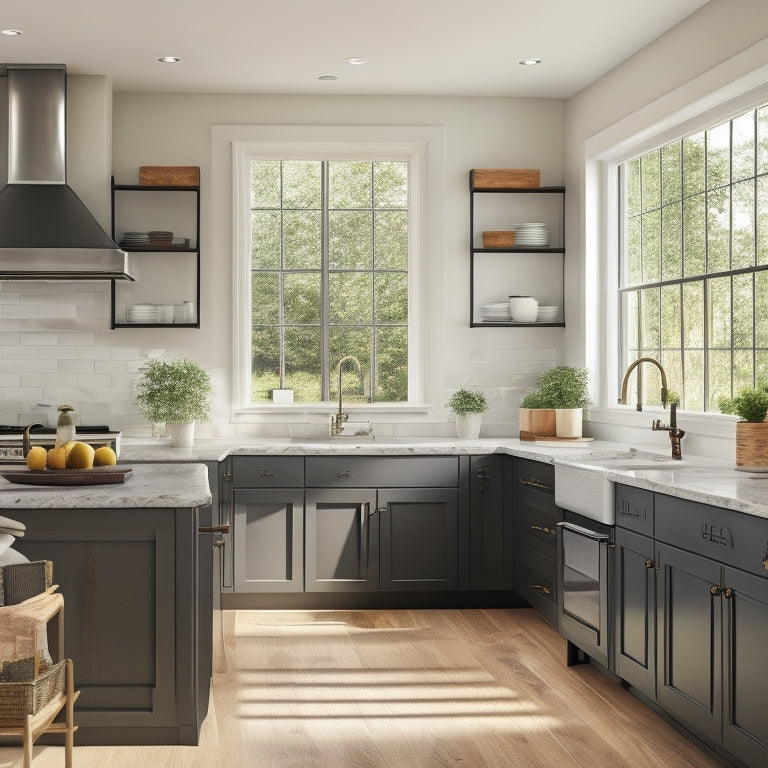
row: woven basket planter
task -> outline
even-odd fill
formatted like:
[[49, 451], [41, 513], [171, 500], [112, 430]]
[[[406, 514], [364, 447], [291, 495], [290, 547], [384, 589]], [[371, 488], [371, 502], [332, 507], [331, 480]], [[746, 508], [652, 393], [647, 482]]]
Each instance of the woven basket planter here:
[[63, 694], [65, 690], [65, 682], [66, 660], [62, 660], [40, 674], [31, 681], [17, 682], [6, 682], [0, 683], [0, 726], [18, 726], [24, 724], [26, 716], [36, 714], [59, 694]]
[[736, 465], [742, 467], [768, 467], [768, 422], [761, 422], [755, 423], [740, 421], [736, 423]]

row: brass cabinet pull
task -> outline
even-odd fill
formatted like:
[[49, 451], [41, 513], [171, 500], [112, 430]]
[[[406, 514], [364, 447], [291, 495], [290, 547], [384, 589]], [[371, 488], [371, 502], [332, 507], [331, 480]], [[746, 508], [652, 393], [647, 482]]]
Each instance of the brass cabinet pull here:
[[545, 527], [534, 525], [530, 525], [531, 530], [538, 531], [544, 533], [548, 535], [556, 535], [556, 530], [550, 529], [549, 527]]
[[715, 596], [719, 596], [721, 595], [723, 591], [721, 587], [716, 585], [711, 585], [710, 590], [711, 595]]
[[261, 468], [260, 469], [260, 477], [264, 478], [269, 477], [276, 477], [275, 473], [269, 471], [265, 468], [263, 467]]
[[526, 486], [549, 491], [553, 491], [552, 487], [540, 481], [534, 479], [530, 479], [520, 478], [519, 482], [522, 486]]
[[350, 478], [351, 476], [351, 471], [349, 470], [344, 470], [346, 471], [341, 471], [336, 473], [336, 477], [339, 479]]
[[531, 587], [529, 588], [536, 590], [542, 591], [544, 593], [548, 595], [551, 594], [551, 590], [547, 587], [542, 585], [534, 584], [529, 586]]
[[725, 598], [730, 599], [734, 597], [735, 595], [735, 591], [731, 588], [727, 588], [723, 591], [723, 596], [724, 594]]
[[648, 569], [650, 569], [654, 567], [654, 561], [652, 560], [645, 560], [645, 567]]
[[230, 525], [215, 525], [213, 526], [199, 526], [197, 530], [198, 534], [228, 534], [230, 531]]

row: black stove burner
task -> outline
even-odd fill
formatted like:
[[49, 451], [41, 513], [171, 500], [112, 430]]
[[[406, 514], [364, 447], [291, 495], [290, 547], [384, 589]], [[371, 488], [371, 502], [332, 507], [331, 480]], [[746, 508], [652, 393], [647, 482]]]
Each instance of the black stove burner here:
[[[106, 434], [112, 431], [108, 426], [100, 425], [95, 426], [77, 425], [76, 431], [83, 434]], [[0, 425], [0, 435], [23, 435], [26, 426], [10, 425]], [[56, 427], [44, 427], [35, 427], [31, 430], [32, 434], [56, 434]]]

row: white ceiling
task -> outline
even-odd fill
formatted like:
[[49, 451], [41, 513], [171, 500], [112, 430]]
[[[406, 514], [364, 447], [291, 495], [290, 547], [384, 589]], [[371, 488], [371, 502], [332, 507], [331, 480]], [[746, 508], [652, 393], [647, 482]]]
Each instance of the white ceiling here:
[[[459, 95], [568, 98], [705, 4], [707, 0], [371, 0], [53, 0], [1, 0], [0, 29], [17, 28], [25, 33], [17, 37], [0, 36], [0, 63], [64, 63], [70, 74], [105, 74], [111, 76], [114, 91], [227, 92], [303, 94]], [[528, 56], [543, 59], [539, 66], [523, 67], [517, 61]], [[158, 63], [159, 56], [176, 55], [182, 60], [174, 65]], [[345, 63], [346, 57], [364, 57], [369, 63], [355, 66]], [[319, 81], [324, 74], [338, 76], [336, 81]]]

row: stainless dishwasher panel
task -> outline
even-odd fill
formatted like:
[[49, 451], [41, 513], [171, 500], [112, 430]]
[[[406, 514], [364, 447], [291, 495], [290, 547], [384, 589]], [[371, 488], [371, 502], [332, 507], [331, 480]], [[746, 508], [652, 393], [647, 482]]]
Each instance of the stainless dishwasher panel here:
[[611, 631], [608, 614], [611, 587], [609, 577], [611, 570], [609, 563], [613, 542], [613, 528], [585, 520], [588, 525], [577, 524], [570, 519], [557, 524], [557, 588], [558, 628], [568, 641], [568, 665], [581, 661], [579, 651], [605, 666], [609, 666]]

